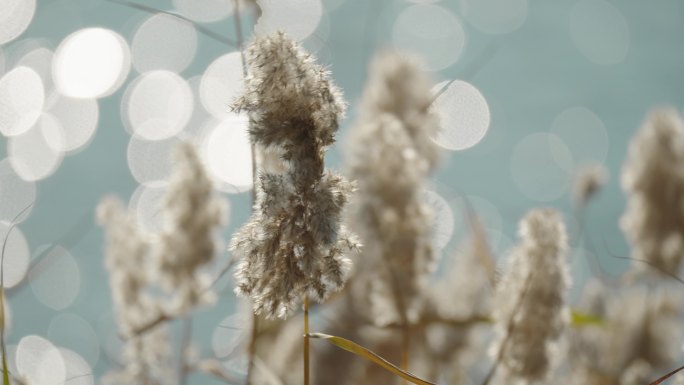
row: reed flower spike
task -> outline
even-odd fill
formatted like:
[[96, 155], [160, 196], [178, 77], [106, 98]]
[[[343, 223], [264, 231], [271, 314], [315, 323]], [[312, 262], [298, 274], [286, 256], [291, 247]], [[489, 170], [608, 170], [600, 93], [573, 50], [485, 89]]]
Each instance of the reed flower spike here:
[[558, 361], [561, 352], [558, 343], [560, 337], [567, 329], [570, 313], [566, 303], [567, 290], [571, 284], [566, 258], [568, 244], [566, 231], [560, 214], [553, 209], [544, 208], [532, 210], [521, 221], [519, 230], [521, 241], [509, 256], [510, 269], [499, 284], [495, 295], [493, 316], [498, 334], [492, 350], [503, 365], [504, 375], [500, 377], [500, 384], [527, 384], [545, 380], [554, 363]]
[[241, 259], [236, 272], [237, 294], [251, 297], [255, 313], [263, 313], [269, 318], [285, 318], [306, 295], [322, 302], [331, 292], [341, 289], [351, 265], [347, 255], [359, 246], [353, 235], [340, 224], [344, 207], [352, 190], [352, 185], [341, 176], [324, 168], [324, 155], [327, 147], [334, 143], [339, 120], [346, 109], [339, 90], [332, 84], [327, 71], [315, 63], [314, 59], [283, 33], [256, 38], [246, 51], [248, 70], [245, 93], [235, 104], [235, 110], [248, 112], [250, 119], [250, 140], [260, 149], [278, 149], [287, 165], [283, 173], [260, 172], [257, 187], [257, 198], [252, 217], [233, 237], [230, 248]]

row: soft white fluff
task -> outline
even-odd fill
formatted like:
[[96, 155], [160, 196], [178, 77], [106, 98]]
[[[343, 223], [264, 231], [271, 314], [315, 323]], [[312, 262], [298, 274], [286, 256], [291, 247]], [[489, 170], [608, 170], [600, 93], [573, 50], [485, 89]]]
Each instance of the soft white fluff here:
[[560, 214], [554, 210], [545, 208], [532, 210], [521, 221], [519, 229], [520, 242], [509, 256], [510, 269], [503, 277], [496, 290], [493, 309], [493, 314], [497, 336], [491, 351], [495, 357], [501, 357], [502, 370], [501, 383], [514, 383], [527, 384], [544, 380], [548, 374], [553, 362], [552, 358], [558, 359], [560, 354], [556, 344], [569, 323], [569, 311], [566, 304], [566, 293], [570, 283], [570, 279], [566, 260], [567, 246], [566, 230]]

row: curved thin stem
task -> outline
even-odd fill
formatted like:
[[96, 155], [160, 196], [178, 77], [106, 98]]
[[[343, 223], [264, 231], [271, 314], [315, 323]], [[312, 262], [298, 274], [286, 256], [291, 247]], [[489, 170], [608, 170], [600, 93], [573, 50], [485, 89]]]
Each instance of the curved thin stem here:
[[492, 379], [502, 360], [506, 349], [516, 325], [515, 319], [520, 309], [529, 289], [531, 286], [532, 278], [534, 274], [531, 272], [526, 281], [525, 286], [516, 303], [516, 305], [507, 325], [506, 334], [497, 353], [496, 359], [492, 367], [485, 378], [482, 385], [488, 385]]
[[125, 0], [104, 0], [137, 9], [146, 12], [154, 14], [163, 14], [168, 15], [189, 23], [193, 25], [195, 29], [206, 36], [219, 42], [233, 47], [238, 47], [236, 42], [221, 35], [207, 28], [197, 24], [192, 20], [174, 12], [161, 10], [153, 7], [151, 7], [134, 2]]
[[653, 382], [652, 382], [648, 385], [658, 385], [660, 384], [667, 379], [677, 373], [683, 370], [684, 370], [684, 366], [682, 366], [672, 371]]

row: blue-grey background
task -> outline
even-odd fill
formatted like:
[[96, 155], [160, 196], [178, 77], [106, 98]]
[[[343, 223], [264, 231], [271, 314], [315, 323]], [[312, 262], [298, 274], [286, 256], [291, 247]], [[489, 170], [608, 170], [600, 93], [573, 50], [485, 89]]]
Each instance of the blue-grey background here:
[[[626, 203], [620, 187], [620, 174], [629, 139], [642, 122], [646, 113], [655, 106], [669, 105], [682, 109], [684, 80], [684, 3], [678, 0], [632, 0], [608, 1], [620, 12], [628, 28], [627, 52], [617, 63], [601, 64], [584, 55], [571, 36], [571, 16], [577, 1], [528, 1], [526, 18], [519, 28], [506, 34], [489, 34], [479, 31], [463, 14], [464, 1], [444, 0], [433, 3], [448, 9], [460, 20], [466, 34], [465, 48], [457, 63], [430, 75], [436, 80], [464, 79], [477, 87], [488, 101], [492, 121], [486, 137], [476, 147], [460, 152], [448, 152], [431, 188], [453, 204], [456, 232], [443, 254], [448, 255], [464, 233], [458, 197], [464, 194], [480, 198], [482, 210], [501, 220], [500, 230], [505, 240], [495, 249], [501, 253], [516, 237], [516, 222], [530, 208], [548, 204], [565, 212], [570, 230], [576, 228], [569, 189], [556, 199], [542, 203], [523, 193], [513, 177], [514, 159], [517, 144], [531, 133], [550, 132], [555, 118], [569, 107], [587, 107], [599, 117], [608, 135], [606, 165], [610, 177], [606, 186], [588, 210], [587, 228], [601, 263], [610, 274], [618, 274], [626, 264], [610, 256], [603, 241], [618, 255], [628, 255], [628, 248], [617, 223]], [[126, 83], [116, 93], [99, 101], [101, 115], [97, 133], [91, 144], [78, 154], [66, 157], [55, 174], [38, 183], [38, 196], [30, 218], [20, 225], [34, 253], [40, 245], [57, 243], [70, 228], [85, 220], [85, 230], [70, 249], [79, 266], [81, 284], [78, 299], [62, 312], [53, 310], [36, 299], [29, 284], [10, 294], [12, 328], [8, 338], [10, 345], [29, 333], [48, 336], [51, 322], [62, 313], [75, 314], [89, 323], [103, 349], [113, 334], [112, 307], [103, 260], [103, 232], [94, 224], [94, 208], [103, 195], [113, 193], [127, 201], [137, 184], [129, 172], [125, 153], [130, 137], [123, 127], [119, 106]], [[392, 28], [400, 12], [415, 3], [396, 0], [323, 0], [330, 31], [321, 57], [350, 102], [350, 110], [340, 129], [339, 143], [329, 151], [329, 165], [343, 170], [343, 145], [365, 80], [368, 61], [376, 49], [392, 45]], [[40, 0], [30, 28], [18, 39], [1, 47], [7, 54], [25, 38], [47, 39], [54, 49], [64, 37], [78, 29], [91, 26], [111, 28], [130, 40], [136, 27], [150, 15], [141, 11], [100, 0]], [[194, 324], [195, 338], [207, 355], [211, 333], [220, 321], [234, 310], [230, 283], [215, 308], [201, 311]], [[181, 74], [187, 78], [200, 74], [213, 59], [232, 49], [200, 35], [199, 51], [189, 68]], [[86, 356], [93, 345], [81, 328], [72, 331], [62, 317], [63, 327], [54, 326], [51, 339]], [[247, 218], [250, 207], [249, 192], [227, 196], [231, 204], [230, 225], [224, 230], [225, 240]], [[583, 149], [593, 144], [590, 135], [567, 138], [576, 165], [586, 161]], [[551, 178], [533, 156], [528, 160], [530, 180]], [[233, 19], [229, 18], [206, 27], [234, 38]], [[579, 289], [587, 273], [586, 265], [572, 260]], [[103, 351], [95, 367], [99, 374], [112, 365]], [[146, 5], [171, 10], [171, 1], [140, 1]], [[211, 379], [194, 374], [191, 383], [211, 384]], [[243, 20], [245, 34], [249, 34], [252, 20]], [[0, 157], [6, 156], [6, 145], [0, 146]], [[137, 75], [132, 71], [127, 82]]]

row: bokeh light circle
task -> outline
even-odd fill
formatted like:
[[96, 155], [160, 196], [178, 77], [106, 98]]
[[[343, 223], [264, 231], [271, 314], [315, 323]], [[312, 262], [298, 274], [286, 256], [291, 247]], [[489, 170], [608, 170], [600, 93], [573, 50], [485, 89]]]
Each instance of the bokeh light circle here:
[[[139, 27], [134, 36], [131, 45], [131, 49], [133, 65], [138, 72], [142, 73], [154, 70], [167, 70], [179, 73], [186, 69], [195, 57], [198, 41], [197, 31], [191, 23], [166, 14], [158, 14], [150, 17]], [[195, 1], [195, 4], [202, 5], [202, 1]]]
[[5, 136], [15, 136], [23, 133], [27, 131], [38, 121], [45, 103], [45, 92], [43, 82], [39, 74], [34, 70], [28, 67], [23, 66], [19, 66], [5, 74], [0, 80], [0, 132]]
[[172, 72], [163, 70], [158, 70], [145, 73], [131, 83], [121, 101], [122, 115], [129, 130], [135, 135], [148, 140], [162, 140], [175, 135], [181, 131], [189, 121], [192, 114], [194, 103], [192, 91], [188, 83], [178, 75]]
[[8, 157], [15, 172], [23, 179], [29, 181], [41, 180], [53, 174], [62, 162], [64, 154], [61, 150], [64, 146], [64, 133], [62, 125], [55, 117], [48, 113], [43, 113], [37, 123], [28, 131], [18, 136], [10, 138], [8, 142]]
[[65, 38], [56, 50], [52, 69], [53, 79], [58, 90], [64, 95], [77, 98], [98, 98], [110, 95], [120, 87], [129, 73], [131, 64], [130, 52], [127, 42], [116, 32], [101, 28], [87, 28], [75, 32]]
[[66, 373], [67, 383], [69, 385], [94, 385], [94, 379], [91, 366], [83, 357], [74, 351], [64, 348], [59, 348], [59, 351], [64, 361]]
[[223, 367], [230, 373], [237, 376], [243, 377], [247, 375], [249, 360], [246, 353], [236, 355], [232, 356], [223, 363]]
[[424, 190], [423, 193], [423, 201], [433, 210], [433, 223], [432, 230], [433, 244], [436, 250], [442, 250], [450, 241], [454, 232], [454, 215], [447, 201], [440, 195], [434, 191]]
[[162, 183], [158, 183], [157, 185], [153, 184], [149, 185], [139, 185], [131, 196], [129, 203], [129, 208], [135, 217], [142, 230], [146, 231], [153, 234], [163, 231], [165, 218], [163, 209], [163, 204], [167, 190], [166, 185]]
[[320, 0], [256, 0], [262, 13], [254, 28], [256, 33], [264, 35], [269, 35], [281, 30], [286, 33], [292, 38], [298, 40], [303, 40], [312, 34], [316, 29], [323, 14], [323, 6]]
[[630, 44], [630, 32], [626, 19], [619, 9], [606, 0], [581, 0], [575, 3], [570, 15], [570, 33], [572, 40], [579, 51], [592, 62], [602, 65], [613, 65], [622, 62], [626, 57]]
[[570, 107], [559, 114], [552, 123], [551, 132], [561, 138], [568, 147], [571, 152], [576, 163], [586, 163], [590, 161], [601, 163], [605, 161], [607, 157], [609, 145], [609, 138], [607, 129], [601, 119], [592, 111], [585, 107]]
[[149, 185], [157, 185], [167, 183], [172, 174], [174, 162], [173, 156], [175, 149], [181, 141], [175, 137], [158, 141], [148, 141], [134, 136], [130, 139], [127, 151], [127, 159], [129, 168], [131, 173], [138, 183]]
[[56, 118], [62, 125], [64, 138], [63, 146], [59, 149], [66, 152], [74, 152], [86, 146], [93, 138], [96, 131], [99, 119], [99, 105], [95, 99], [91, 99], [73, 98], [62, 95], [57, 92], [53, 92], [46, 104], [46, 110]]
[[4, 51], [1, 46], [0, 48], [0, 76], [1, 76], [5, 73], [6, 63], [6, 59]]
[[215, 356], [220, 359], [226, 358], [234, 352], [237, 347], [246, 342], [247, 331], [250, 326], [250, 321], [246, 315], [242, 313], [237, 313], [224, 318], [212, 334], [211, 345]]
[[237, 97], [242, 94], [244, 87], [241, 56], [239, 52], [231, 52], [220, 57], [213, 61], [208, 67], [202, 76], [199, 92], [201, 102], [205, 109], [213, 116], [220, 119], [231, 115], [230, 107]]
[[324, 65], [332, 64], [332, 54], [330, 48], [329, 40], [331, 29], [331, 23], [329, 13], [323, 13], [323, 14], [315, 31], [300, 43], [305, 51], [313, 55], [318, 63]]
[[226, 118], [213, 128], [205, 138], [204, 145], [205, 162], [209, 172], [218, 183], [217, 188], [222, 191], [230, 193], [237, 193], [251, 190], [253, 185], [251, 145], [248, 132], [248, 118], [244, 115], [235, 114]]
[[327, 37], [317, 34], [313, 34], [302, 43], [302, 47], [309, 53], [316, 57], [317, 62], [322, 65], [326, 66], [332, 63], [332, 53], [330, 47], [330, 45], [327, 40]]
[[46, 95], [47, 95], [47, 91], [51, 89], [53, 84], [52, 77], [51, 68], [54, 55], [53, 50], [40, 46], [22, 56], [20, 60], [17, 63], [16, 67], [23, 66], [33, 69], [41, 78]]
[[34, 16], [36, 8], [36, 0], [0, 0], [0, 45], [4, 44], [13, 40], [23, 33], [29, 26]]
[[16, 365], [16, 359], [17, 345], [15, 344], [8, 344], [6, 348], [7, 348], [6, 355], [7, 353], [7, 361], [8, 367], [11, 373], [18, 373], [18, 371]]
[[81, 278], [80, 267], [72, 254], [67, 250], [60, 246], [56, 246], [51, 248], [43, 258], [29, 272], [29, 281], [32, 291], [37, 299], [43, 304], [48, 307], [55, 310], [63, 310], [70, 306], [75, 300], [80, 292], [81, 284]]
[[464, 18], [477, 29], [485, 33], [492, 34], [504, 34], [512, 32], [521, 27], [527, 18], [528, 10], [528, 5], [527, 0], [461, 0], [460, 3], [461, 12]]
[[457, 62], [461, 55], [466, 43], [466, 35], [459, 19], [448, 9], [438, 5], [413, 5], [403, 10], [396, 20], [393, 28], [392, 41], [397, 48], [419, 54], [426, 62], [429, 69], [435, 71], [447, 68]]
[[499, 230], [495, 230], [487, 228], [485, 230], [489, 249], [496, 262], [501, 265], [501, 264], [508, 259], [504, 257], [507, 257], [515, 246], [515, 242], [506, 234]]
[[523, 138], [513, 149], [510, 166], [513, 180], [521, 192], [530, 199], [541, 202], [548, 202], [559, 198], [567, 192], [572, 180], [574, 162], [571, 152], [561, 138], [554, 134], [548, 133], [534, 133]]
[[[35, 182], [22, 179], [13, 169], [9, 159], [0, 160], [0, 221], [20, 223], [26, 219], [30, 214], [36, 199], [36, 187]], [[23, 211], [22, 215], [18, 217], [17, 216]]]
[[110, 310], [104, 312], [97, 320], [95, 328], [98, 338], [99, 344], [101, 348], [102, 362], [106, 358], [115, 357], [119, 357], [123, 350], [125, 343], [122, 337], [118, 332], [119, 325], [118, 324], [116, 314], [114, 310]]
[[83, 355], [86, 359], [88, 364], [93, 366], [98, 362], [100, 354], [100, 344], [96, 333], [90, 322], [79, 315], [72, 313], [61, 313], [52, 318], [48, 327], [47, 336], [54, 343], [60, 346], [69, 348]]
[[35, 335], [29, 335], [22, 338], [19, 342], [16, 349], [15, 358], [17, 373], [31, 385], [53, 385], [63, 383], [66, 379], [66, 369], [64, 360], [58, 348], [54, 346], [51, 342], [42, 337]]
[[194, 100], [198, 101], [194, 105], [193, 111], [188, 123], [183, 131], [177, 135], [179, 138], [190, 142], [197, 145], [201, 144], [201, 136], [205, 128], [210, 120], [214, 119], [204, 107], [200, 101], [201, 100], [200, 93], [201, 76], [195, 76], [187, 79], [187, 81], [192, 91]]
[[438, 95], [431, 109], [437, 114], [441, 127], [433, 139], [439, 146], [451, 150], [464, 150], [474, 146], [482, 140], [489, 129], [491, 116], [487, 101], [478, 89], [469, 83], [461, 80], [455, 80], [449, 83], [445, 82], [436, 85], [433, 90]]

